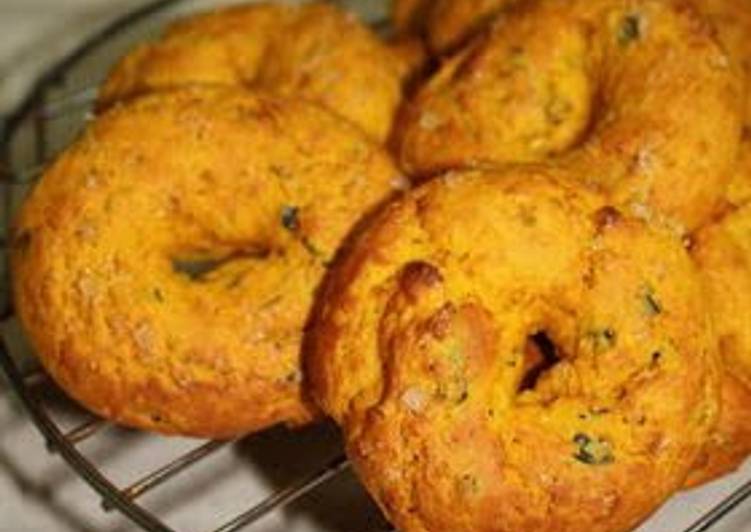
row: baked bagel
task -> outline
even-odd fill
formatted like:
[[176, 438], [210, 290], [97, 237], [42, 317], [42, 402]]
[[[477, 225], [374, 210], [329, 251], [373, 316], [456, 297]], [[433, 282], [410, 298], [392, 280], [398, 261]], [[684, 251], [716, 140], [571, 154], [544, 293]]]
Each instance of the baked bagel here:
[[405, 69], [399, 58], [354, 16], [326, 3], [314, 3], [296, 7], [277, 3], [236, 6], [190, 17], [172, 24], [158, 41], [137, 47], [116, 65], [101, 88], [98, 107], [105, 108], [117, 101], [148, 92], [195, 84], [241, 85], [268, 90], [284, 95], [294, 94], [320, 103], [354, 122], [375, 139], [383, 141], [390, 132], [394, 115], [401, 100], [401, 87]]
[[715, 26], [718, 38], [726, 48], [730, 57], [742, 73], [744, 77], [746, 92], [744, 126], [739, 159], [732, 173], [727, 193], [727, 199], [730, 204], [739, 206], [751, 201], [751, 5], [745, 0], [699, 0], [698, 4]]
[[331, 271], [310, 337], [311, 349], [305, 359], [311, 391], [321, 408], [343, 426], [348, 451], [363, 481], [397, 528], [405, 532], [625, 531], [634, 527], [682, 485], [716, 420], [719, 372], [714, 339], [696, 270], [676, 237], [606, 205], [599, 196], [557, 176], [554, 168], [530, 166], [492, 173], [449, 173], [407, 193], [378, 214]]
[[[743, 0], [701, 0], [696, 3], [715, 26], [718, 38], [728, 51], [730, 58], [743, 75], [746, 89], [744, 129], [738, 161], [731, 172], [731, 177], [726, 194], [728, 208], [732, 210], [751, 201], [751, 98], [751, 11], [749, 4]], [[751, 387], [739, 380], [732, 364], [724, 373], [721, 392], [721, 413], [718, 424], [687, 483], [687, 487], [693, 487], [710, 481], [737, 468], [751, 453]], [[727, 268], [735, 269], [743, 266], [727, 266], [731, 263], [744, 262], [743, 252], [735, 247], [732, 237], [723, 230], [722, 223], [738, 223], [718, 221], [701, 232], [694, 253], [705, 271], [706, 283], [713, 298], [718, 330], [721, 338], [721, 354], [728, 348], [728, 338], [734, 338], [737, 334], [746, 335], [745, 328], [748, 324], [739, 323], [736, 316], [729, 317], [728, 311], [720, 300], [725, 294], [737, 290], [732, 286], [739, 274], [731, 274], [727, 280], [720, 279]], [[733, 215], [742, 218], [749, 215], [741, 214]], [[728, 357], [733, 358], [733, 347]], [[751, 348], [751, 343], [742, 348]]]
[[683, 0], [544, 0], [529, 2], [507, 13], [494, 28], [447, 62], [407, 106], [398, 144], [401, 162], [407, 171], [422, 177], [457, 168], [498, 166], [512, 162], [538, 161], [553, 157], [577, 179], [607, 193], [612, 201], [645, 218], [663, 218], [680, 232], [698, 227], [713, 212], [725, 188], [739, 145], [741, 113], [741, 79], [721, 47], [715, 42], [710, 24]]
[[301, 334], [316, 288], [341, 239], [359, 217], [388, 195], [400, 176], [388, 157], [355, 128], [313, 104], [228, 88], [195, 88], [149, 95], [112, 109], [90, 124], [81, 138], [50, 167], [25, 203], [15, 223], [12, 260], [16, 309], [35, 349], [52, 377], [73, 397], [102, 416], [127, 425], [168, 433], [217, 438], [231, 437], [282, 422], [298, 424], [310, 421], [316, 413], [301, 393], [299, 359]]
[[751, 203], [700, 231], [691, 250], [707, 285], [709, 305], [713, 315], [725, 371], [722, 387], [722, 406], [720, 419], [707, 448], [699, 460], [698, 466], [689, 479], [689, 485], [698, 485], [737, 468], [751, 453], [751, 298], [751, 238]]
[[424, 34], [431, 50], [437, 54], [444, 54], [455, 49], [485, 27], [502, 11], [520, 0], [393, 0], [392, 19], [397, 30], [403, 33], [411, 33]]

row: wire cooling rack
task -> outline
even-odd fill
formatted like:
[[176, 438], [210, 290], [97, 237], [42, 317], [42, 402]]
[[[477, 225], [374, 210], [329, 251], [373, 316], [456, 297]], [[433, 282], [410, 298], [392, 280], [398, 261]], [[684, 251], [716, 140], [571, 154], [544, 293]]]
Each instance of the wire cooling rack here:
[[[134, 39], [129, 33], [136, 25], [143, 32], [156, 31], [163, 24], [161, 16], [169, 10], [179, 15], [181, 6], [191, 10], [191, 0], [162, 0], [133, 11], [97, 32], [40, 77], [22, 102], [7, 119], [0, 130], [0, 176], [2, 180], [2, 226], [0, 235], [3, 257], [1, 270], [4, 280], [0, 294], [0, 318], [4, 324], [14, 319], [14, 313], [9, 290], [7, 261], [8, 227], [15, 208], [57, 150], [65, 146], [84, 123], [95, 94], [98, 77], [76, 71], [81, 62], [105, 65], [127, 48]], [[47, 442], [49, 452], [58, 454], [101, 496], [103, 512], [117, 510], [145, 530], [153, 532], [173, 532], [163, 518], [139, 503], [141, 497], [184, 475], [189, 469], [235, 442], [205, 441], [157, 467], [125, 486], [117, 485], [81, 448], [81, 444], [98, 436], [108, 425], [107, 421], [91, 416], [73, 428], [65, 429], [46, 400], [44, 391], [53, 385], [45, 373], [12, 353], [8, 336], [4, 333], [0, 342], [0, 365], [13, 389]], [[309, 494], [349, 469], [349, 462], [343, 454], [337, 455], [230, 519], [214, 527], [213, 532], [229, 532], [249, 528], [271, 512], [288, 505]], [[701, 532], [715, 529], [729, 513], [751, 497], [751, 480], [748, 480], [687, 528], [684, 532]], [[394, 530], [384, 522], [373, 526], [372, 530]], [[357, 2], [346, 2], [349, 7], [357, 7]], [[149, 434], [149, 438], [169, 439]], [[110, 55], [100, 53], [106, 47]], [[751, 526], [737, 531], [751, 530]]]

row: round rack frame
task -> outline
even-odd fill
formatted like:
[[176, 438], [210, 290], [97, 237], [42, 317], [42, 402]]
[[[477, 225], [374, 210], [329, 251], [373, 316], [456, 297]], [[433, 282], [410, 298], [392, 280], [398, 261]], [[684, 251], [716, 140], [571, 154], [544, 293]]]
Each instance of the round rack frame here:
[[[0, 321], [5, 324], [14, 317], [12, 300], [9, 294], [7, 259], [9, 244], [9, 227], [15, 204], [14, 191], [19, 187], [28, 187], [43, 170], [48, 158], [48, 120], [74, 109], [88, 108], [96, 93], [93, 85], [67, 92], [63, 97], [51, 101], [48, 97], [50, 91], [64, 85], [69, 71], [91, 54], [130, 27], [187, 0], [158, 0], [126, 14], [98, 31], [38, 77], [25, 97], [0, 124], [0, 185], [2, 189], [2, 223], [0, 241], [3, 257], [4, 292], [0, 301]], [[59, 454], [75, 472], [100, 495], [104, 511], [117, 510], [143, 529], [152, 532], [174, 532], [162, 519], [137, 502], [138, 497], [158, 487], [233, 442], [207, 441], [148, 473], [125, 488], [120, 488], [76, 446], [97, 434], [109, 423], [94, 416], [71, 430], [64, 430], [46, 406], [39, 390], [51, 381], [39, 367], [28, 370], [12, 353], [4, 330], [0, 342], [0, 366], [10, 386], [47, 442], [49, 452]], [[216, 528], [213, 532], [231, 532], [248, 527], [274, 510], [298, 500], [349, 468], [349, 461], [340, 454], [323, 465], [268, 496], [259, 503]], [[751, 478], [690, 526], [683, 532], [702, 532], [712, 530], [727, 515], [751, 496]], [[31, 155], [31, 162], [19, 170], [14, 162], [14, 144], [18, 142], [22, 126], [31, 124], [32, 137], [25, 140]]]

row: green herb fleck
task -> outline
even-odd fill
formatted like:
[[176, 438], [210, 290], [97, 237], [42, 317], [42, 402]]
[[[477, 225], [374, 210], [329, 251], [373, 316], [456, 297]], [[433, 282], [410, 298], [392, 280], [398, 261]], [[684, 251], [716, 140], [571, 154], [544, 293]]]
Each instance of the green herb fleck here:
[[191, 281], [203, 281], [208, 274], [222, 266], [225, 261], [221, 259], [208, 258], [208, 259], [185, 260], [177, 259], [173, 259], [173, 269], [177, 272], [188, 276]]
[[296, 206], [288, 206], [286, 205], [282, 207], [281, 216], [282, 225], [288, 230], [296, 235], [298, 239], [305, 249], [314, 257], [323, 260], [325, 266], [329, 265], [328, 261], [324, 252], [317, 248], [309, 238], [309, 237], [301, 232], [301, 227], [299, 217], [300, 208]]
[[578, 433], [573, 437], [573, 442], [577, 447], [577, 452], [573, 455], [576, 460], [588, 465], [606, 465], [614, 462], [614, 458], [610, 444], [606, 441], [598, 438], [594, 439], [587, 435], [582, 433]]
[[595, 329], [588, 332], [586, 336], [587, 336], [592, 344], [595, 353], [601, 353], [607, 351], [615, 346], [617, 341], [617, 334], [614, 329], [607, 327], [600, 329]]
[[299, 208], [295, 206], [288, 206], [286, 205], [282, 207], [281, 217], [282, 225], [290, 231], [295, 232], [300, 229], [299, 218]]
[[627, 46], [641, 37], [641, 20], [639, 16], [634, 14], [624, 16], [620, 23], [617, 36], [618, 42], [620, 46]]
[[642, 299], [644, 310], [647, 316], [653, 317], [661, 314], [663, 309], [661, 304], [659, 300], [656, 296], [652, 287], [648, 286], [643, 291]]
[[449, 383], [439, 383], [436, 393], [437, 397], [442, 400], [447, 400], [457, 405], [460, 405], [466, 402], [469, 397], [468, 382], [463, 378], [460, 377]]
[[[312, 243], [306, 235], [302, 235], [300, 240], [302, 244], [309, 253], [314, 257], [321, 259], [325, 259], [325, 254]], [[324, 266], [329, 266], [329, 261], [324, 260]]]
[[448, 345], [446, 354], [451, 363], [455, 366], [460, 368], [464, 366], [463, 349], [459, 342], [453, 342]]
[[155, 300], [159, 302], [159, 303], [163, 303], [164, 302], [164, 298], [163, 294], [159, 288], [154, 288], [153, 293]]
[[573, 108], [572, 104], [568, 101], [559, 97], [554, 97], [545, 105], [545, 112], [548, 122], [555, 126], [561, 125], [565, 120], [567, 116], [571, 114]]
[[596, 406], [588, 408], [587, 412], [580, 413], [578, 417], [582, 420], [587, 420], [594, 417], [597, 417], [608, 414], [610, 413], [610, 409], [606, 407], [601, 407]]

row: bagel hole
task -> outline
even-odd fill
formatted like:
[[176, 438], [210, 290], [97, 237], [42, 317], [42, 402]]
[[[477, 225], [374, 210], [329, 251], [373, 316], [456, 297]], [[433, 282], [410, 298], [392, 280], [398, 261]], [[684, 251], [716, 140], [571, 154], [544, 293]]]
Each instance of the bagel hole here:
[[540, 379], [555, 366], [560, 362], [561, 358], [554, 342], [546, 332], [542, 331], [528, 336], [524, 348], [524, 372], [517, 390], [519, 394], [535, 389]]
[[198, 282], [204, 280], [206, 276], [226, 265], [232, 262], [245, 259], [252, 259], [261, 260], [267, 258], [270, 254], [270, 249], [258, 247], [235, 250], [221, 254], [217, 254], [204, 251], [199, 251], [185, 254], [183, 257], [174, 257], [171, 259], [173, 271], [179, 274], [186, 276], [192, 281]]

